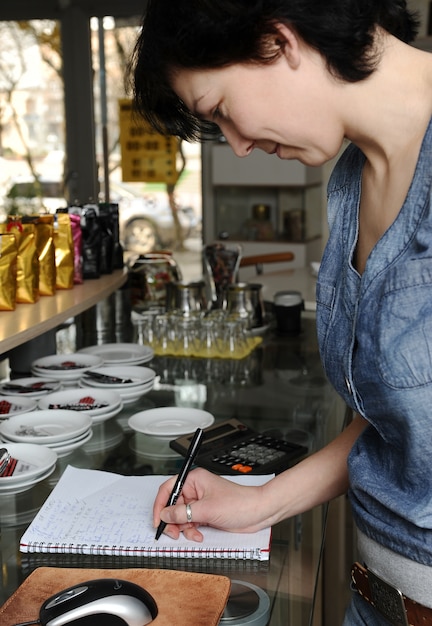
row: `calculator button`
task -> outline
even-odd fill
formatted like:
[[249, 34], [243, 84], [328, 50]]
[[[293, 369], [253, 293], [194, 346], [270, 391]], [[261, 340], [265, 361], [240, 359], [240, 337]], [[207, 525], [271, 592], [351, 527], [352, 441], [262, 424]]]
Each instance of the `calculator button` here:
[[236, 464], [230, 468], [241, 473], [248, 473], [254, 469], [250, 466], [248, 465]]
[[272, 461], [276, 459], [278, 457], [274, 454], [270, 453], [266, 458], [267, 461]]

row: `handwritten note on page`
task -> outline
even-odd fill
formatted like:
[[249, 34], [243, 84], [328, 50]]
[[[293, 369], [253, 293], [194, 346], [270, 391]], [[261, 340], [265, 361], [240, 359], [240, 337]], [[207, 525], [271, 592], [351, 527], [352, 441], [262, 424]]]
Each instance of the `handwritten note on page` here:
[[[19, 548], [23, 552], [43, 552], [114, 555], [170, 556], [257, 559], [266, 561], [269, 557], [271, 532], [270, 528], [254, 533], [231, 533], [206, 527], [201, 529], [205, 537], [203, 544], [189, 541], [182, 537], [176, 541], [165, 535], [155, 542], [155, 530], [152, 525], [152, 507], [159, 485], [166, 480], [167, 476], [124, 476], [97, 470], [77, 469], [69, 465], [58, 483], [22, 537]], [[272, 476], [242, 476], [228, 479], [247, 485], [260, 485], [269, 480]]]

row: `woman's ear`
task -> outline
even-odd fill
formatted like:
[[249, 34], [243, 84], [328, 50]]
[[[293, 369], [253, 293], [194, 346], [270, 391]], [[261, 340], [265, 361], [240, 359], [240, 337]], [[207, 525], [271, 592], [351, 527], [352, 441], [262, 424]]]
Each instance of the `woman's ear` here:
[[299, 37], [295, 30], [290, 26], [284, 23], [278, 22], [276, 25], [277, 34], [274, 40], [275, 45], [280, 49], [280, 54], [286, 58], [292, 68], [295, 69], [300, 65], [301, 56], [300, 51], [300, 42]]

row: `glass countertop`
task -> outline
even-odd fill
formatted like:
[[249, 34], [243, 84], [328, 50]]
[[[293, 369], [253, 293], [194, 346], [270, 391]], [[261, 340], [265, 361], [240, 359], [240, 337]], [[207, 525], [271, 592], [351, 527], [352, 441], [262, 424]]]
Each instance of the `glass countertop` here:
[[[282, 338], [270, 330], [264, 334], [262, 343], [247, 357], [241, 360], [170, 357], [156, 357], [144, 366], [153, 368], [157, 375], [155, 387], [132, 404], [127, 404], [117, 416], [93, 425], [93, 437], [80, 448], [58, 459], [56, 470], [53, 474], [27, 491], [14, 495], [2, 495], [0, 510], [0, 553], [2, 578], [0, 604], [4, 603], [32, 570], [41, 565], [92, 568], [120, 568], [135, 567], [181, 569], [228, 575], [232, 580], [255, 586], [268, 595], [269, 607], [259, 623], [275, 626], [291, 623], [301, 626], [312, 624], [315, 595], [319, 590], [319, 568], [325, 523], [326, 507], [319, 507], [302, 515], [273, 526], [270, 562], [227, 559], [217, 560], [119, 557], [25, 554], [19, 552], [19, 540], [67, 466], [98, 469], [126, 475], [176, 474], [184, 458], [170, 448], [169, 441], [133, 431], [128, 424], [129, 417], [138, 412], [157, 407], [176, 406], [200, 408], [210, 412], [217, 423], [233, 417], [256, 430], [306, 445], [310, 453], [320, 448], [337, 435], [343, 427], [345, 408], [323, 376], [317, 349], [314, 319], [304, 319], [301, 334]], [[223, 618], [231, 625], [249, 622]]]

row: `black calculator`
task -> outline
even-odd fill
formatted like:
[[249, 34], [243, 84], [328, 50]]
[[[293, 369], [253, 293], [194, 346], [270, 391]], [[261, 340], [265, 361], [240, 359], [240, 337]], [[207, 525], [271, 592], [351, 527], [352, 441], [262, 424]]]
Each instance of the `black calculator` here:
[[[226, 421], [218, 423], [204, 429], [204, 437], [195, 464], [216, 473], [228, 475], [253, 474], [277, 474], [292, 466], [295, 462], [306, 454], [308, 450], [305, 446], [264, 434], [260, 434], [233, 417]], [[170, 447], [185, 457], [194, 433], [182, 436], [170, 442]]]

